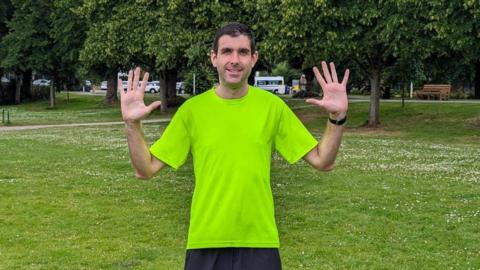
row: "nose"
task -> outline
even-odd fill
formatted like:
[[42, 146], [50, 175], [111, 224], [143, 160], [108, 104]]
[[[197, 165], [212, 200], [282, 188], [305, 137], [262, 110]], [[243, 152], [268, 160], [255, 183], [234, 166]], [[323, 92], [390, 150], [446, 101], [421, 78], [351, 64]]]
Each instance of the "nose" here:
[[239, 62], [239, 56], [237, 52], [233, 52], [231, 56], [230, 62], [233, 64], [235, 64]]

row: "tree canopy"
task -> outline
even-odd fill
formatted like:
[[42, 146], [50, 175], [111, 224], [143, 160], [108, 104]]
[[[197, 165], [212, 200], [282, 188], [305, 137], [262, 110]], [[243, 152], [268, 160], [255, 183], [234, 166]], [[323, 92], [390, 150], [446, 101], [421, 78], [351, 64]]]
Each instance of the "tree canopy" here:
[[115, 1], [79, 0], [57, 0], [51, 1], [14, 0], [1, 2], [0, 23], [0, 67], [7, 71], [20, 74], [31, 71], [48, 74], [58, 82], [75, 83], [82, 74], [109, 80], [107, 102], [115, 104], [117, 73], [139, 65], [161, 81], [161, 98], [164, 105], [168, 104], [167, 99], [175, 97], [175, 82], [181, 74], [191, 75], [194, 70], [200, 77], [211, 81], [211, 67], [208, 56], [215, 31], [225, 22], [240, 21], [254, 29], [260, 54], [259, 68], [271, 69], [284, 65], [307, 71], [322, 60], [335, 61], [341, 70], [350, 67], [354, 80], [370, 86], [370, 113], [367, 125], [374, 127], [379, 124], [380, 90], [381, 85], [413, 81], [419, 84], [426, 82], [461, 84], [475, 81], [476, 97], [480, 96], [480, 47], [476, 45], [480, 39], [480, 5], [478, 1], [467, 0], [457, 1], [433, 0], [425, 1], [403, 0], [348, 0], [344, 1], [322, 0], [194, 1], [173, 0], [169, 1], [134, 0]]

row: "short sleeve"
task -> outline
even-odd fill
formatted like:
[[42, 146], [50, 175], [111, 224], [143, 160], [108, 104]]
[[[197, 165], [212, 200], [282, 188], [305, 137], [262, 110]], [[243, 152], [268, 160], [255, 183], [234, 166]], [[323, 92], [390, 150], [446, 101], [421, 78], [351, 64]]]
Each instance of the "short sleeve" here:
[[283, 104], [283, 106], [281, 110], [279, 122], [276, 134], [275, 135], [274, 144], [277, 151], [291, 164], [295, 163], [305, 155], [318, 144], [318, 142], [307, 129], [287, 105]]
[[180, 107], [178, 111], [177, 111], [161, 136], [150, 148], [151, 154], [174, 169], [176, 170], [185, 163], [186, 160], [190, 151], [191, 139], [185, 121], [185, 111]]

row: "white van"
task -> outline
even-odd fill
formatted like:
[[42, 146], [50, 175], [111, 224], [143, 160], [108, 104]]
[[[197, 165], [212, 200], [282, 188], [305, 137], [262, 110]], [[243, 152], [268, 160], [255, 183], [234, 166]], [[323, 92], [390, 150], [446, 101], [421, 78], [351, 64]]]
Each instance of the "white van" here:
[[284, 77], [282, 76], [256, 76], [255, 78], [254, 85], [263, 89], [271, 92], [277, 94], [286, 94], [286, 86], [284, 82]]

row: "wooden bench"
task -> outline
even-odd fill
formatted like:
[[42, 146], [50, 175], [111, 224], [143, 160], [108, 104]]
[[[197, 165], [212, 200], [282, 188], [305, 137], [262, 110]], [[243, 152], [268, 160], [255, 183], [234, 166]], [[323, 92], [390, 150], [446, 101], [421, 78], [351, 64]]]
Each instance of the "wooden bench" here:
[[416, 94], [418, 98], [428, 99], [433, 98], [431, 99], [447, 100], [449, 99], [449, 95], [451, 90], [451, 85], [447, 84], [425, 84], [422, 90], [417, 91]]

